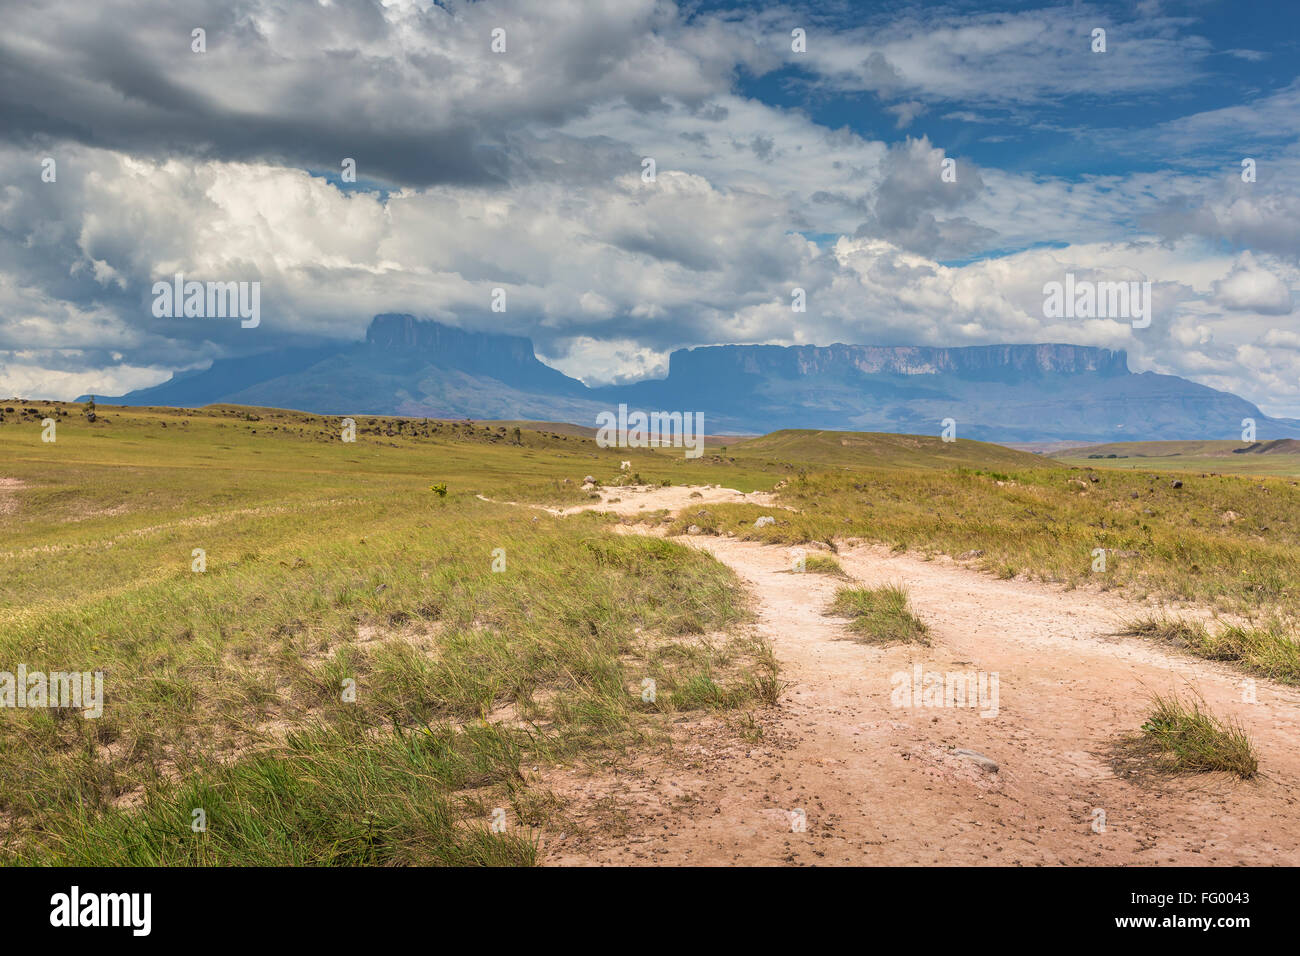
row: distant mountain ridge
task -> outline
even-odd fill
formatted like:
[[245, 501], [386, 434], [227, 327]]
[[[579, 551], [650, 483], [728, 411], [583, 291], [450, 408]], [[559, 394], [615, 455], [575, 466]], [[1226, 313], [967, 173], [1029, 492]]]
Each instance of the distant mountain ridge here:
[[792, 428], [939, 434], [944, 418], [956, 421], [957, 436], [992, 441], [1239, 439], [1244, 418], [1254, 418], [1259, 439], [1300, 438], [1300, 421], [1269, 418], [1247, 400], [1175, 376], [1129, 372], [1125, 351], [1066, 344], [1006, 345], [953, 347], [844, 345], [815, 346], [719, 345], [673, 351], [666, 378], [593, 389], [538, 360], [529, 338], [468, 330], [393, 312], [373, 318], [363, 341], [308, 349], [286, 349], [245, 358], [216, 361], [208, 370], [175, 376], [171, 381], [117, 398], [100, 396], [108, 404], [197, 406], [218, 403], [256, 404], [330, 414], [390, 414], [421, 417], [548, 420], [593, 425], [597, 414], [623, 403], [646, 410], [703, 412], [708, 433], [760, 433]]
[[501, 379], [508, 375], [510, 383], [516, 387], [527, 385], [574, 395], [581, 394], [586, 388], [582, 383], [543, 363], [536, 358], [532, 341], [526, 337], [494, 333], [476, 333], [435, 322], [419, 320], [410, 315], [388, 313], [376, 316], [368, 327], [365, 342], [370, 349], [385, 352], [410, 352], [427, 355], [441, 367], [454, 368], [466, 373]]
[[1054, 373], [1071, 374], [1090, 372], [1107, 375], [1128, 373], [1126, 352], [1087, 346], [1063, 345], [1005, 345], [954, 347], [892, 347], [836, 344], [828, 346], [709, 346], [677, 350], [671, 354], [668, 378], [713, 374], [726, 368], [747, 374], [788, 374], [809, 375], [851, 369], [867, 374], [928, 375], [951, 373], [971, 377], [1013, 370], [1024, 375]]

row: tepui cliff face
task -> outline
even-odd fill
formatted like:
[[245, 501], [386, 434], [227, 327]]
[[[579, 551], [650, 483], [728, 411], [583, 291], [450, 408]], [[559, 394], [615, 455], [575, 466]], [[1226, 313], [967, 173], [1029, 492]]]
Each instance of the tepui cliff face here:
[[943, 419], [954, 419], [958, 436], [997, 441], [1237, 438], [1244, 418], [1255, 418], [1261, 439], [1300, 437], [1300, 422], [1270, 418], [1246, 400], [1174, 376], [1130, 372], [1124, 351], [1067, 344], [998, 345], [954, 347], [849, 345], [713, 345], [673, 351], [666, 378], [593, 389], [538, 360], [531, 341], [522, 336], [470, 331], [404, 314], [385, 314], [374, 317], [362, 342], [276, 352], [215, 362], [212, 367], [121, 398], [124, 403], [194, 406], [219, 402], [269, 405], [332, 414], [361, 413], [443, 417], [544, 419], [594, 425], [597, 414], [623, 403], [646, 409], [703, 412], [709, 433], [761, 433], [782, 428], [817, 428], [938, 434]]
[[961, 347], [873, 346], [835, 344], [828, 346], [712, 346], [672, 352], [668, 379], [731, 372], [752, 375], [792, 377], [851, 371], [863, 374], [992, 376], [1013, 379], [1045, 374], [1079, 374], [1122, 375], [1128, 372], [1126, 352], [1083, 346], [1054, 344], [1036, 345], [1001, 345]]

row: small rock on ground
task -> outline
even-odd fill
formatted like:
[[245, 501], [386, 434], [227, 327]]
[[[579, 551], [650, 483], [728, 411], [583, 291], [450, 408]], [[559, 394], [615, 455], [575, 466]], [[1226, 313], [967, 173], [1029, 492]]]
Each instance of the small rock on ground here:
[[971, 761], [981, 769], [991, 773], [996, 773], [999, 769], [999, 765], [993, 760], [985, 755], [975, 751], [967, 749], [956, 749], [952, 752], [956, 755], [964, 757]]

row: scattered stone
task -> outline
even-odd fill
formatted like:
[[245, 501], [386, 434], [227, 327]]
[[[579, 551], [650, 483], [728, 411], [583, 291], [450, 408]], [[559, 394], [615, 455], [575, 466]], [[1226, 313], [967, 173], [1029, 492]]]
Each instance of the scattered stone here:
[[999, 765], [992, 759], [978, 752], [967, 749], [957, 749], [953, 751], [954, 755], [964, 757], [972, 762], [981, 769], [990, 773], [997, 773], [999, 769]]
[[1180, 480], [1172, 480], [1171, 483], [1171, 488], [1178, 489], [1183, 487], [1183, 482]]
[[962, 553], [957, 556], [958, 560], [967, 560], [975, 558], [982, 557], [986, 552], [982, 549], [972, 549]]
[[776, 520], [774, 517], [765, 515], [758, 518], [755, 522], [754, 527], [759, 528], [775, 524]]
[[1230, 524], [1242, 517], [1234, 511], [1228, 510], [1221, 515], [1221, 519], [1224, 524]]
[[687, 533], [693, 535], [697, 535], [702, 533], [702, 529], [700, 526], [692, 524], [687, 528]]

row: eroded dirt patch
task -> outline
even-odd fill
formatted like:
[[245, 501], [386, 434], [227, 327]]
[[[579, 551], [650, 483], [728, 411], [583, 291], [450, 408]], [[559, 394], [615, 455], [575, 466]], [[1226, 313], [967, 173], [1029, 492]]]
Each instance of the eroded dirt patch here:
[[12, 514], [17, 512], [19, 504], [18, 498], [16, 493], [26, 487], [26, 483], [18, 479], [0, 476], [0, 515]]

